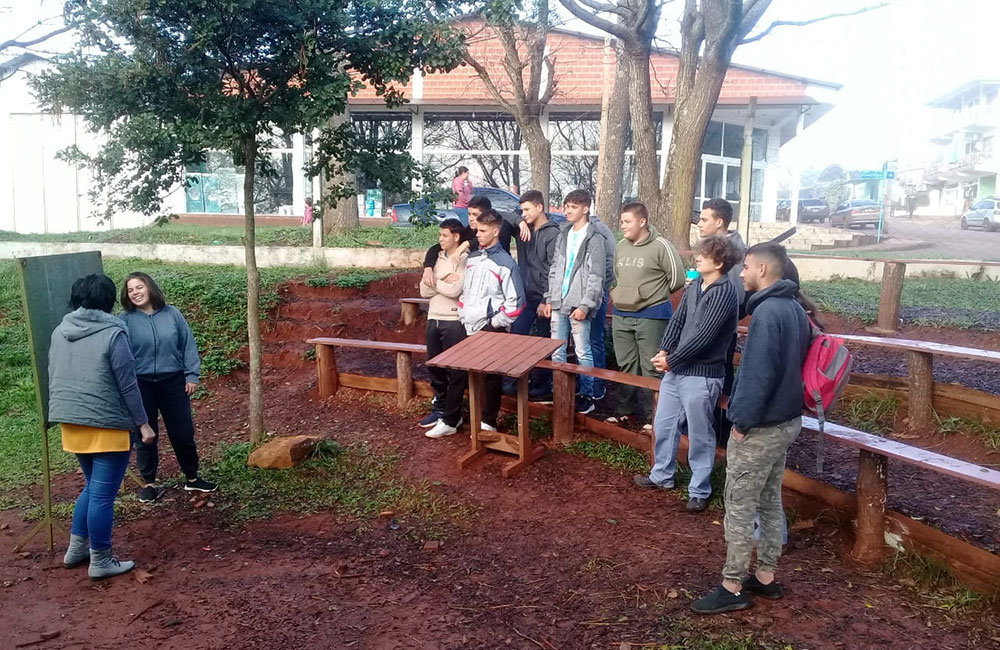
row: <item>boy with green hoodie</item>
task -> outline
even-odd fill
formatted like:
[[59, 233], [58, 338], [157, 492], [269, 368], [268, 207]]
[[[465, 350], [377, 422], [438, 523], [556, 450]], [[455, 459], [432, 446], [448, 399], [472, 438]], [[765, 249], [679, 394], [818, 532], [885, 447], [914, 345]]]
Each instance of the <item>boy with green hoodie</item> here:
[[[612, 316], [612, 330], [615, 355], [620, 370], [627, 373], [659, 379], [663, 376], [653, 367], [652, 360], [659, 350], [659, 345], [672, 313], [670, 295], [683, 286], [685, 275], [684, 264], [676, 248], [650, 225], [648, 210], [644, 204], [636, 202], [623, 205], [620, 222], [624, 238], [616, 246], [614, 266], [615, 280], [611, 293], [613, 303]], [[616, 415], [608, 421], [621, 422], [635, 415], [644, 419], [653, 415], [652, 391], [623, 385]]]

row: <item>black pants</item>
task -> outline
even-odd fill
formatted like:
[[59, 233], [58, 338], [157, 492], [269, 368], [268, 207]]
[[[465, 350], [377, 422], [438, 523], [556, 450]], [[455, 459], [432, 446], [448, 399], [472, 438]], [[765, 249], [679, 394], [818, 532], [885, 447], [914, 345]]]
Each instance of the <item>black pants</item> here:
[[[501, 404], [502, 394], [502, 375], [496, 374], [487, 374], [484, 378], [484, 393], [482, 413], [482, 422], [494, 427], [498, 427], [498, 418]], [[508, 333], [508, 329], [496, 328], [488, 324], [480, 331]]]
[[138, 384], [149, 424], [157, 436], [153, 444], [143, 444], [137, 431], [132, 434], [140, 475], [147, 484], [155, 482], [158, 466], [158, 444], [159, 440], [158, 415], [162, 415], [167, 434], [181, 469], [189, 480], [197, 479], [199, 462], [194, 436], [194, 428], [189, 397], [185, 391], [185, 378], [182, 372], [155, 378], [138, 378]]
[[[464, 371], [428, 366], [431, 386], [434, 392], [434, 408], [441, 412], [443, 421], [450, 426], [456, 426], [461, 417], [463, 399], [467, 383], [467, 373]], [[427, 348], [427, 358], [429, 359], [452, 347], [466, 338], [466, 330], [460, 321], [435, 320], [427, 320], [426, 338]]]

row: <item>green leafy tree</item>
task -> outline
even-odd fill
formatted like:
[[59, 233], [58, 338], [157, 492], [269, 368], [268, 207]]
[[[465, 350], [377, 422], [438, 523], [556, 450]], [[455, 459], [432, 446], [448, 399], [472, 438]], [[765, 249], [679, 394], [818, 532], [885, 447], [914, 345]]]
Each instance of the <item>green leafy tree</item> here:
[[[349, 95], [367, 83], [390, 106], [404, 102], [401, 88], [416, 68], [430, 72], [452, 69], [462, 60], [463, 36], [445, 23], [453, 3], [442, 0], [133, 0], [69, 0], [64, 17], [80, 36], [75, 51], [58, 59], [54, 67], [34, 80], [39, 100], [48, 110], [78, 113], [102, 138], [97, 152], [71, 151], [66, 157], [89, 166], [100, 192], [103, 213], [126, 209], [150, 215], [160, 213], [162, 199], [171, 190], [186, 183], [184, 168], [204, 161], [207, 150], [226, 151], [243, 170], [250, 368], [250, 441], [259, 442], [264, 435], [259, 304], [260, 287], [254, 248], [254, 172], [270, 173], [268, 150], [276, 134], [322, 129], [308, 173], [342, 179], [361, 172], [389, 184], [408, 185], [416, 167], [395, 141], [368, 148], [348, 122], [330, 127], [331, 118], [345, 111]], [[329, 204], [354, 193], [350, 183], [327, 185]]]

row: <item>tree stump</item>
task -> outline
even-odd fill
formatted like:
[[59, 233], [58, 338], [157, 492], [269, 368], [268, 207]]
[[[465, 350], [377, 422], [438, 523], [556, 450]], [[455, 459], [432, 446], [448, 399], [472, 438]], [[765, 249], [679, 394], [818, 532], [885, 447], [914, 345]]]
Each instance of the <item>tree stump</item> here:
[[866, 450], [860, 450], [859, 467], [857, 482], [857, 533], [852, 555], [856, 561], [866, 566], [876, 566], [884, 556], [886, 548], [884, 537], [885, 533], [885, 515], [888, 485], [887, 478], [887, 458]]

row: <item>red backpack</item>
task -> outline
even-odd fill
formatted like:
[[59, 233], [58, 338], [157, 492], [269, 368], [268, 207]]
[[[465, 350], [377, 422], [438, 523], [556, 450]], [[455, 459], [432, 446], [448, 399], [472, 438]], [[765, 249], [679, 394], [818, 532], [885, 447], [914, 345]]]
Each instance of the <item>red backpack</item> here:
[[825, 416], [848, 383], [853, 360], [851, 353], [840, 338], [823, 333], [813, 321], [809, 319], [812, 330], [812, 340], [803, 364], [802, 371], [805, 410], [816, 415], [819, 425], [819, 433], [817, 451], [817, 472], [822, 472], [824, 443], [825, 436], [824, 432]]

